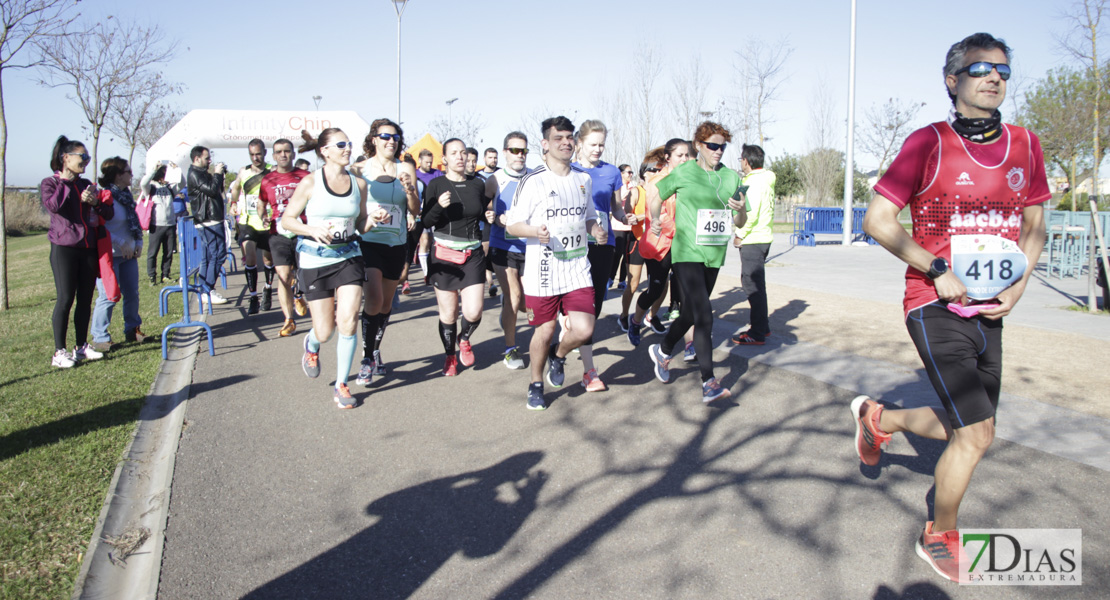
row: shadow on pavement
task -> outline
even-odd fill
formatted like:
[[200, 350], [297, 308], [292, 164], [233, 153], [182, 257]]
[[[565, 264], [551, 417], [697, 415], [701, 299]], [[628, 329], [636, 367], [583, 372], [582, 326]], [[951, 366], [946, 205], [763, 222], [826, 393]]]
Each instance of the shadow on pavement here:
[[880, 586], [872, 597], [872, 600], [946, 600], [952, 598], [944, 590], [931, 583], [915, 583], [909, 585], [900, 593], [886, 586]]
[[[430, 481], [378, 498], [366, 507], [367, 514], [381, 517], [378, 522], [334, 548], [247, 594], [246, 598], [407, 598], [423, 585], [445, 562], [459, 551], [469, 558], [490, 556], [500, 551], [519, 529], [536, 507], [536, 499], [548, 476], [543, 470], [532, 470], [544, 456], [543, 452], [533, 451], [516, 454], [488, 468]], [[507, 483], [513, 492], [504, 490]]]

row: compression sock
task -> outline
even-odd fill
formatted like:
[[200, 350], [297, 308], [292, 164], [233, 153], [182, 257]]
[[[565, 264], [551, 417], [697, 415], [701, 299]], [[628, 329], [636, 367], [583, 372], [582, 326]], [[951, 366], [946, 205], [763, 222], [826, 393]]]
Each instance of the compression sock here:
[[320, 343], [317, 338], [314, 329], [311, 329], [307, 335], [307, 349], [311, 352], [318, 353], [320, 348]]
[[336, 386], [347, 383], [352, 362], [357, 346], [357, 335], [339, 335], [337, 342], [337, 363]]
[[363, 341], [363, 358], [369, 359], [373, 359], [373, 351], [377, 348], [376, 341], [380, 324], [380, 315], [366, 315], [364, 312], [361, 316]]
[[274, 279], [275, 273], [275, 266], [265, 266], [265, 280], [267, 288], [271, 288]]
[[418, 260], [422, 271], [426, 276], [428, 272], [428, 253], [422, 252], [418, 254]]
[[257, 268], [254, 266], [246, 266], [244, 269], [246, 277], [247, 289], [253, 296], [257, 291]]
[[384, 337], [385, 332], [391, 316], [391, 313], [381, 313], [378, 315], [379, 319], [379, 326], [375, 337], [374, 350], [380, 349], [382, 340]]
[[459, 336], [459, 339], [469, 341], [471, 335], [478, 327], [481, 321], [480, 316], [475, 322], [468, 321], [465, 317], [461, 317], [462, 325]]
[[439, 328], [441, 339], [446, 355], [453, 357], [456, 353], [457, 323], [453, 323], [447, 324], [439, 321]]

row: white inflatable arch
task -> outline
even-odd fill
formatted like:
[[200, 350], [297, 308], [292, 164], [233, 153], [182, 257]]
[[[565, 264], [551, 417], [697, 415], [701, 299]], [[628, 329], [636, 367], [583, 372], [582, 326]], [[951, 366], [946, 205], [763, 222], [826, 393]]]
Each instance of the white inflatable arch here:
[[275, 140], [286, 138], [298, 146], [301, 142], [301, 131], [306, 130], [315, 137], [324, 129], [334, 127], [341, 128], [358, 147], [369, 132], [369, 124], [354, 111], [278, 111], [197, 109], [190, 112], [146, 151], [146, 168], [148, 173], [164, 160], [174, 162], [184, 171], [190, 166], [189, 151], [198, 144], [209, 148], [245, 148], [250, 140], [257, 138], [265, 142], [269, 150]]

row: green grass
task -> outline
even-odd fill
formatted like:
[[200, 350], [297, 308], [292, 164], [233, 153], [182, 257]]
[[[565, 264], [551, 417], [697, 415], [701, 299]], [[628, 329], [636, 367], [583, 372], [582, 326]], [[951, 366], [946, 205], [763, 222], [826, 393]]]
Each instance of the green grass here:
[[[133, 434], [139, 410], [161, 363], [160, 344], [118, 344], [123, 340], [121, 304], [117, 306], [110, 331], [116, 347], [101, 360], [83, 363], [69, 370], [50, 367], [53, 344], [51, 318], [55, 296], [46, 234], [41, 233], [8, 239], [10, 310], [0, 313], [0, 452], [0, 598], [52, 598], [69, 597], [116, 465]], [[148, 335], [159, 334], [164, 326], [179, 318], [180, 308], [161, 319], [157, 314], [157, 289], [140, 279], [142, 328]], [[67, 344], [74, 340], [71, 315]], [[145, 274], [145, 256], [140, 258], [140, 275]]]
[[1082, 305], [1070, 304], [1065, 307], [1066, 310], [1074, 312], [1079, 312], [1087, 314], [1106, 315], [1110, 315], [1110, 310], [1104, 309], [1099, 310], [1094, 313], [1091, 313], [1088, 306]]

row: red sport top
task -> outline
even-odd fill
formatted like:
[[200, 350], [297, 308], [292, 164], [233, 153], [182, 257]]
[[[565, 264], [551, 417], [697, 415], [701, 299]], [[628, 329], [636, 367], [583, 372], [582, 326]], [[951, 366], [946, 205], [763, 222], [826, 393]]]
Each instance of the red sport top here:
[[[281, 219], [297, 185], [309, 172], [302, 169], [295, 169], [288, 173], [281, 173], [275, 170], [268, 173], [262, 179], [259, 195], [260, 200], [266, 202], [269, 207], [271, 217], [270, 232], [273, 236], [277, 234], [277, 222]], [[307, 223], [306, 217], [302, 213], [301, 218], [302, 222]]]
[[[1021, 127], [1006, 124], [998, 141], [990, 144], [978, 144], [965, 141], [945, 122], [938, 122], [913, 132], [888, 170], [874, 187], [875, 191], [900, 207], [910, 206], [914, 241], [930, 252], [951, 262], [950, 236], [977, 233], [996, 235], [1015, 242], [1019, 239], [1024, 208], [1042, 203], [1050, 198], [1040, 141], [1034, 134]], [[906, 273], [905, 312], [939, 300], [934, 284], [924, 273], [910, 266]]]

